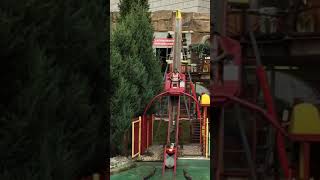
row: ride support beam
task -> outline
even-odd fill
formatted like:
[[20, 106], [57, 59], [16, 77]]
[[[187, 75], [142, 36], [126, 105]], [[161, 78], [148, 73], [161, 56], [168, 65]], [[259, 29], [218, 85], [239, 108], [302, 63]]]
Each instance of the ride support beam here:
[[[267, 79], [266, 73], [263, 67], [260, 54], [258, 48], [256, 41], [256, 40], [252, 31], [249, 32], [250, 37], [253, 47], [256, 59], [256, 67], [257, 65], [256, 71], [260, 86], [262, 90], [264, 98], [268, 111], [270, 114], [272, 118], [272, 122], [273, 124], [277, 124], [277, 126], [280, 126], [280, 124], [276, 113], [272, 95], [269, 86]], [[290, 179], [292, 175], [291, 174], [291, 169], [289, 166], [289, 161], [287, 156], [286, 151], [284, 140], [280, 132], [281, 131], [277, 131], [276, 137], [277, 143], [277, 151], [278, 149], [280, 163], [284, 172], [285, 178]]]

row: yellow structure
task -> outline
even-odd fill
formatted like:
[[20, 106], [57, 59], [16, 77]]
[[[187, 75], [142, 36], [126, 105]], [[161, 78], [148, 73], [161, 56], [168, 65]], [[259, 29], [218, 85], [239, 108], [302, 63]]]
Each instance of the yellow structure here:
[[307, 103], [303, 103], [295, 106], [293, 110], [291, 118], [291, 122], [289, 128], [290, 133], [297, 135], [320, 135], [320, 118], [318, 109], [314, 105]]
[[[141, 147], [141, 116], [139, 116], [139, 119], [132, 122], [132, 158], [135, 158], [136, 156], [140, 157]], [[134, 129], [135, 123], [139, 123], [139, 136], [138, 134], [139, 138], [138, 147], [138, 151], [135, 155], [134, 153], [134, 149], [135, 139]]]
[[181, 19], [181, 10], [177, 10], [176, 15], [176, 19]]
[[200, 102], [201, 106], [210, 106], [210, 96], [207, 94], [203, 94], [201, 97], [201, 101]]
[[207, 117], [206, 122], [206, 158], [208, 158], [209, 152], [209, 137], [210, 139], [209, 134], [209, 122]]

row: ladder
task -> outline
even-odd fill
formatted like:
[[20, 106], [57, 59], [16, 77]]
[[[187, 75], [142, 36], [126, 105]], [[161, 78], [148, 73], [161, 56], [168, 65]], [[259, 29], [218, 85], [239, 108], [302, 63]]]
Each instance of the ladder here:
[[[243, 117], [243, 113], [240, 108], [238, 104], [234, 104], [231, 110], [224, 107], [220, 108], [220, 116], [218, 126], [219, 126], [218, 139], [217, 146], [218, 148], [216, 153], [215, 170], [215, 179], [219, 180], [224, 179], [230, 177], [246, 177], [253, 180], [257, 179], [256, 171], [256, 167], [253, 159], [247, 135], [248, 133], [246, 129]], [[226, 119], [226, 115], [229, 115], [232, 114], [235, 116], [228, 116]], [[229, 132], [236, 132], [233, 134], [227, 133]], [[237, 128], [238, 132], [234, 131]], [[228, 129], [228, 131], [224, 130]]]

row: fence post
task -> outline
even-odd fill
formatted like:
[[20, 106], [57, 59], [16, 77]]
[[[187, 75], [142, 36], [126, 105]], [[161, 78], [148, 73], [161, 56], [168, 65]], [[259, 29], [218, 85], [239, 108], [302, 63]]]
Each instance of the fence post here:
[[206, 158], [208, 158], [208, 149], [209, 143], [208, 142], [209, 138], [208, 125], [208, 117], [206, 120]]
[[138, 155], [140, 158], [141, 150], [141, 116], [139, 116], [139, 155]]
[[151, 129], [152, 133], [151, 140], [151, 146], [153, 143], [153, 138], [154, 124], [155, 116], [156, 115], [152, 114], [152, 124]]
[[134, 122], [132, 122], [131, 126], [132, 124], [132, 131], [131, 135], [132, 133], [132, 139], [131, 137], [132, 143], [131, 141], [132, 147], [132, 159], [134, 156]]
[[145, 124], [146, 123], [147, 128], [146, 129], [146, 135], [147, 133], [146, 140], [146, 147], [148, 150], [149, 142], [149, 121], [147, 117]]

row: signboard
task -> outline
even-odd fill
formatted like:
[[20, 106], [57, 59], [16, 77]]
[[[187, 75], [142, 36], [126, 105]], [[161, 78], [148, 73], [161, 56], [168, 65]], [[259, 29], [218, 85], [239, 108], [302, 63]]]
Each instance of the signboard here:
[[153, 46], [157, 46], [166, 47], [170, 46], [170, 47], [174, 46], [174, 39], [172, 38], [155, 38], [153, 42]]

